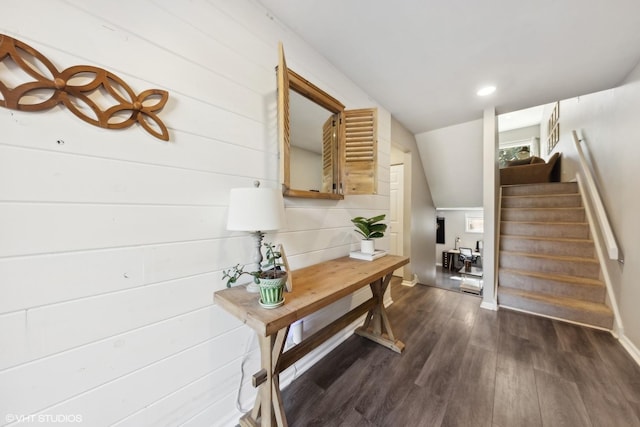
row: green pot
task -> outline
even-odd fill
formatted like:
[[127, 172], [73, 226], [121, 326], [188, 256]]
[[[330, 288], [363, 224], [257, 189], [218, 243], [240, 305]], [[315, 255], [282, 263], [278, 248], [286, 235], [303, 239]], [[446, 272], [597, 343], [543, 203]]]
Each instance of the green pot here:
[[268, 278], [259, 278], [260, 301], [263, 306], [270, 306], [280, 304], [284, 300], [283, 293], [286, 281], [286, 275], [284, 276], [272, 279]]

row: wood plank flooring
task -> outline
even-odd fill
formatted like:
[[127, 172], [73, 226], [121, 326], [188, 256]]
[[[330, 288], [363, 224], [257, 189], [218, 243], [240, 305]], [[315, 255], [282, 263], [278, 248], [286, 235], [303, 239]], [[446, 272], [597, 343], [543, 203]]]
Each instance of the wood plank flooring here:
[[400, 355], [359, 336], [352, 336], [283, 391], [284, 404], [290, 426], [484, 426], [495, 427], [534, 426], [640, 426], [640, 368], [609, 333], [506, 310], [495, 312], [479, 309], [480, 299], [475, 296], [427, 286], [404, 287], [393, 281], [391, 289], [395, 303], [388, 309], [394, 332], [407, 345], [404, 353]]

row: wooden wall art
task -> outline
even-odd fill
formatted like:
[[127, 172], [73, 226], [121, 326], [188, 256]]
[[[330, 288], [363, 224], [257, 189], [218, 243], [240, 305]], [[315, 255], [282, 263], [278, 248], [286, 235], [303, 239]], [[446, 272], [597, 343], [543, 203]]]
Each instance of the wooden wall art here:
[[[49, 109], [60, 103], [65, 105], [76, 116], [86, 122], [99, 127], [110, 129], [120, 129], [128, 127], [137, 122], [148, 132], [155, 137], [168, 141], [169, 135], [166, 127], [156, 114], [164, 107], [168, 99], [168, 92], [160, 89], [145, 90], [138, 95], [120, 78], [114, 74], [101, 68], [85, 65], [73, 66], [60, 71], [42, 54], [28, 45], [1, 33], [0, 36], [0, 106], [21, 111], [39, 111]], [[24, 73], [31, 79], [12, 88], [8, 86], [10, 74], [16, 74], [15, 78], [24, 77]]]

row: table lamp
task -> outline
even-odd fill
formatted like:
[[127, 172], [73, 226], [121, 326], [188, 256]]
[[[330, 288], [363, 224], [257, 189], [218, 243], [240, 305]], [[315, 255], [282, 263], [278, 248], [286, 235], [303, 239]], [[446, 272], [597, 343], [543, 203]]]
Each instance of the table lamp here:
[[[261, 249], [264, 232], [277, 230], [285, 226], [284, 204], [282, 194], [278, 189], [259, 188], [260, 182], [255, 180], [253, 188], [239, 188], [231, 189], [229, 202], [227, 230], [252, 232], [255, 242], [255, 252], [253, 258], [253, 264], [251, 271], [259, 271], [263, 260]], [[247, 287], [248, 292], [258, 292], [260, 288], [252, 281]]]

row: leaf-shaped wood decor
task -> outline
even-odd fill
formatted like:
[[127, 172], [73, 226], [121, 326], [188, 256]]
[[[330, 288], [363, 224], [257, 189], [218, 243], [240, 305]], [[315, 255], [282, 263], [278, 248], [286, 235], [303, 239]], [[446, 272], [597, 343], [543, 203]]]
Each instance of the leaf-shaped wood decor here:
[[[118, 76], [101, 68], [83, 65], [73, 66], [60, 71], [42, 54], [28, 45], [4, 34], [0, 34], [0, 64], [4, 63], [5, 67], [0, 67], [0, 106], [21, 111], [39, 111], [49, 109], [60, 103], [65, 105], [76, 116], [86, 122], [99, 127], [111, 129], [120, 129], [128, 127], [137, 122], [150, 134], [165, 141], [169, 140], [168, 130], [156, 113], [164, 107], [168, 99], [168, 92], [160, 89], [145, 90], [138, 95]], [[16, 85], [12, 88], [7, 85], [13, 71], [21, 77], [27, 76], [27, 81]]]

